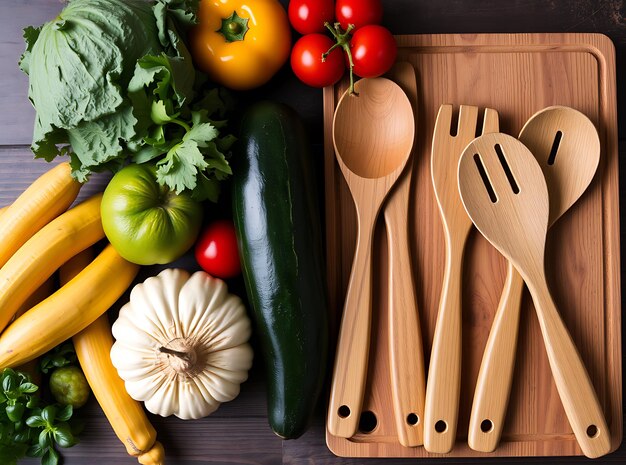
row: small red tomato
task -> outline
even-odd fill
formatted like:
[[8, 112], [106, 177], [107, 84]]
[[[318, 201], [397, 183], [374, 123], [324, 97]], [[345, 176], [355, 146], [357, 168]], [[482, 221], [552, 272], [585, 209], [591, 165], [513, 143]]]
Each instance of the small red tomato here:
[[288, 14], [291, 25], [297, 31], [303, 35], [313, 33], [323, 33], [326, 29], [323, 23], [327, 22], [332, 23], [334, 16], [334, 9], [333, 0], [290, 0], [288, 8]]
[[351, 39], [350, 46], [354, 65], [353, 72], [360, 77], [369, 78], [377, 77], [387, 72], [394, 64], [397, 54], [397, 46], [394, 38], [388, 29], [378, 25], [368, 25], [356, 30]]
[[231, 278], [238, 275], [241, 271], [235, 230], [233, 222], [229, 220], [219, 220], [212, 223], [203, 230], [195, 246], [195, 257], [199, 265], [208, 273], [213, 276], [221, 278]]
[[381, 0], [337, 0], [335, 7], [335, 15], [336, 19], [344, 30], [352, 23], [356, 29], [369, 24], [380, 24], [383, 16], [383, 9]]
[[293, 47], [291, 55], [291, 66], [295, 74], [301, 81], [310, 86], [319, 88], [335, 84], [343, 76], [345, 69], [345, 65], [341, 48], [336, 48], [327, 56], [325, 61], [322, 61], [322, 54], [328, 51], [335, 44], [328, 36], [316, 33], [314, 34], [308, 34], [299, 39]]

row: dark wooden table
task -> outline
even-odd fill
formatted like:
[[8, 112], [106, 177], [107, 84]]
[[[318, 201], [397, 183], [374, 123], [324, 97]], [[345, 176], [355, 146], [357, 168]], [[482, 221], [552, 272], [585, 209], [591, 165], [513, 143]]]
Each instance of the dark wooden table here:
[[[160, 440], [165, 444], [169, 465], [214, 464], [289, 464], [293, 465], [376, 464], [401, 465], [411, 460], [389, 459], [384, 460], [342, 459], [334, 457], [325, 446], [322, 405], [310, 431], [299, 440], [282, 441], [273, 434], [267, 424], [264, 380], [258, 356], [249, 380], [243, 385], [241, 395], [234, 401], [224, 405], [209, 418], [193, 421], [153, 418]], [[626, 85], [620, 83], [626, 76], [626, 8], [622, 0], [385, 0], [385, 24], [396, 34], [425, 33], [532, 32], [598, 32], [606, 34], [614, 41], [617, 52], [618, 98], [619, 114], [626, 106]], [[27, 98], [27, 78], [18, 70], [17, 61], [23, 50], [22, 28], [28, 25], [38, 25], [52, 18], [62, 7], [60, 0], [1, 0], [0, 22], [0, 206], [13, 201], [29, 183], [48, 168], [45, 162], [33, 159], [29, 149], [34, 113]], [[83, 409], [87, 424], [79, 445], [64, 452], [66, 465], [82, 465], [97, 463], [116, 465], [137, 463], [135, 459], [127, 456], [96, 403], [92, 401]], [[264, 97], [285, 101], [297, 109], [307, 122], [314, 148], [321, 154], [322, 128], [322, 91], [300, 85], [287, 69], [283, 69], [270, 85], [248, 95], [249, 100]], [[492, 459], [490, 463], [581, 463], [585, 458]], [[600, 459], [596, 463], [626, 463], [626, 442], [615, 453]], [[620, 154], [626, 153], [626, 110], [619, 120]], [[480, 463], [476, 460], [441, 458], [421, 461], [434, 464]], [[82, 190], [81, 198], [102, 187], [107, 178], [99, 177]], [[193, 260], [181, 261], [182, 266], [194, 267]], [[621, 187], [621, 199], [626, 191]], [[38, 463], [32, 459], [23, 463]], [[145, 270], [142, 277], [152, 271]]]

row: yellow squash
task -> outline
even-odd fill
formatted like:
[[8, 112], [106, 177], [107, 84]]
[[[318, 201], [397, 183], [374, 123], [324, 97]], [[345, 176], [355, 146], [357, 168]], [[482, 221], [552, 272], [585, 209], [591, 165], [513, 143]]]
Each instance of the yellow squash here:
[[[128, 454], [138, 457], [139, 462], [146, 465], [158, 465], [164, 463], [164, 450], [160, 443], [156, 442], [156, 432], [147, 417], [140, 403], [132, 399], [126, 391], [123, 381], [112, 364], [109, 355], [113, 342], [111, 330], [106, 313], [72, 338], [81, 367], [95, 396], [118, 438], [125, 446]], [[61, 285], [67, 283], [92, 261], [91, 249], [87, 249], [76, 256], [60, 268]]]
[[[18, 310], [15, 315], [15, 318], [19, 317], [28, 310], [36, 305], [52, 294], [55, 288], [55, 281], [53, 277], [50, 277], [30, 296]], [[18, 371], [28, 374], [33, 382], [39, 386], [41, 383], [41, 373], [38, 366], [40, 361], [36, 358], [16, 367]]]
[[[0, 269], [0, 331], [5, 328], [18, 309], [35, 290], [41, 285], [67, 260], [104, 237], [100, 216], [100, 206], [102, 195], [98, 194], [64, 213], [46, 225], [28, 240]], [[1, 222], [3, 226], [12, 206], [2, 216]]]
[[4, 265], [15, 252], [34, 234], [68, 208], [76, 198], [82, 185], [72, 178], [69, 163], [61, 163], [42, 175], [29, 186], [3, 213], [3, 217], [0, 226], [0, 267]]
[[123, 293], [127, 289], [138, 272], [139, 266], [124, 260], [110, 244], [89, 265], [74, 278], [49, 297], [16, 319], [0, 336], [0, 368], [11, 367], [22, 364], [37, 357], [78, 333], [94, 321], [108, 309]]

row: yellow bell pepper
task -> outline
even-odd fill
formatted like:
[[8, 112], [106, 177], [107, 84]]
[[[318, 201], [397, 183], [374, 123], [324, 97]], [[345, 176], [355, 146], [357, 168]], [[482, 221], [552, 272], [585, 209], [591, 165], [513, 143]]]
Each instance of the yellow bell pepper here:
[[283, 65], [289, 57], [291, 46], [291, 31], [286, 12], [278, 0], [201, 0], [198, 12], [198, 23], [190, 32], [189, 42], [192, 55], [197, 67], [207, 73], [215, 82], [235, 90], [248, 90], [265, 84]]

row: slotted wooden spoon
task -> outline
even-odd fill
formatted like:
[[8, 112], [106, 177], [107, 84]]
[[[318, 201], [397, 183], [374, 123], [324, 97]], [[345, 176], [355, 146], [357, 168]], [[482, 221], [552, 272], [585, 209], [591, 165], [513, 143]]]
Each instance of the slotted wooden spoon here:
[[481, 233], [512, 263], [523, 278], [531, 294], [540, 325], [550, 365], [561, 400], [570, 424], [584, 454], [592, 459], [610, 452], [610, 435], [601, 407], [586, 369], [569, 333], [564, 324], [553, 301], [547, 284], [544, 267], [546, 235], [550, 217], [548, 189], [540, 165], [525, 145], [513, 137], [503, 134], [489, 134], [478, 138], [468, 145], [461, 158], [458, 169], [458, 182], [461, 198], [469, 216]]
[[[431, 175], [444, 230], [446, 257], [443, 282], [431, 354], [426, 390], [424, 420], [424, 446], [428, 452], [447, 453], [453, 448], [456, 437], [461, 378], [461, 329], [462, 307], [462, 265], [465, 245], [472, 223], [463, 208], [456, 183], [458, 162], [463, 150], [477, 135], [478, 107], [461, 105], [459, 113], [456, 135], [452, 136], [452, 105], [441, 105], [434, 129], [431, 157]], [[498, 112], [490, 109], [485, 109], [482, 133], [498, 132]]]
[[404, 168], [412, 150], [415, 129], [412, 105], [406, 95], [398, 85], [385, 78], [359, 80], [355, 86], [358, 96], [344, 93], [336, 108], [333, 123], [333, 141], [338, 163], [351, 192], [356, 207], [358, 232], [356, 249], [346, 296], [334, 366], [328, 414], [328, 430], [333, 435], [346, 438], [353, 436], [357, 430], [366, 380], [369, 350], [372, 297], [372, 244], [375, 222], [384, 199]]
[[[389, 329], [389, 343], [391, 386], [395, 420], [399, 443], [408, 447], [423, 445], [423, 418], [425, 391], [425, 375], [422, 337], [413, 278], [409, 240], [409, 203], [413, 165], [409, 162], [386, 201], [384, 212], [388, 241], [389, 263], [388, 299], [389, 313], [388, 321]], [[416, 113], [418, 99], [416, 78], [413, 66], [406, 61], [395, 64], [388, 76], [401, 87], [407, 95]]]
[[[549, 226], [553, 225], [582, 195], [594, 177], [600, 158], [600, 142], [596, 128], [585, 115], [571, 108], [559, 106], [553, 106], [540, 111], [530, 118], [521, 131], [519, 140], [526, 145], [539, 163], [547, 183], [549, 195]], [[510, 261], [503, 291], [485, 349], [477, 381], [471, 413], [468, 435], [468, 444], [474, 450], [490, 452], [496, 448], [500, 439], [508, 403], [514, 369], [522, 295], [524, 287], [523, 280]]]

